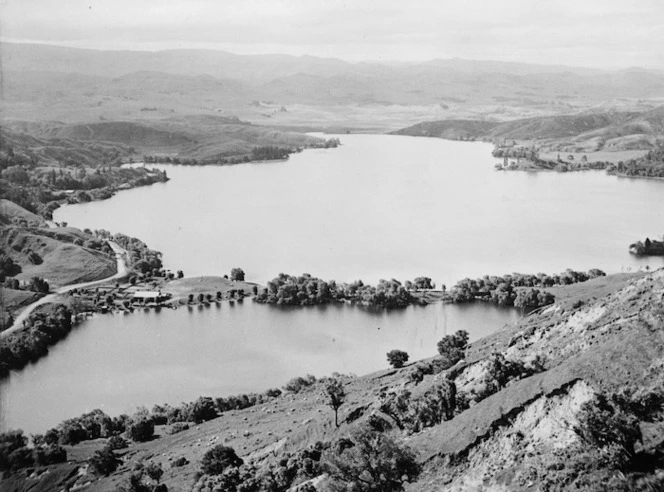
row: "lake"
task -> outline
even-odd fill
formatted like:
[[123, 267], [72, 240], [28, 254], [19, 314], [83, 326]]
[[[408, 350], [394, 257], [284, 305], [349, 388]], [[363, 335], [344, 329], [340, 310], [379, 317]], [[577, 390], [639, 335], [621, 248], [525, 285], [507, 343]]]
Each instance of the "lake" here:
[[[248, 280], [264, 283], [281, 272], [296, 274], [305, 272], [327, 279], [376, 281], [381, 278], [411, 279], [423, 274], [449, 286], [461, 278], [518, 271], [556, 273], [570, 268], [587, 270], [596, 267], [608, 272], [662, 266], [663, 258], [638, 259], [626, 252], [630, 242], [662, 234], [664, 182], [610, 177], [601, 172], [565, 173], [494, 172], [490, 145], [398, 136], [342, 135], [340, 148], [308, 150], [291, 156], [289, 161], [218, 167], [163, 166], [171, 178], [170, 182], [121, 192], [108, 201], [61, 207], [53, 218], [81, 228], [105, 229], [138, 237], [164, 254], [165, 266], [189, 276], [228, 274], [233, 267], [243, 267]], [[201, 395], [220, 396], [281, 386], [292, 377], [309, 373], [322, 377], [335, 371], [361, 374], [386, 367], [385, 353], [394, 347], [408, 351], [412, 360], [436, 354], [436, 342], [444, 335], [465, 328], [474, 340], [517, 319], [517, 312], [484, 305], [411, 307], [401, 311], [374, 312], [346, 305], [288, 309], [245, 302], [239, 305], [98, 316], [80, 325], [44, 359], [0, 382], [1, 429], [20, 427], [37, 433], [67, 418], [98, 407], [113, 415], [144, 405], [189, 401]]]

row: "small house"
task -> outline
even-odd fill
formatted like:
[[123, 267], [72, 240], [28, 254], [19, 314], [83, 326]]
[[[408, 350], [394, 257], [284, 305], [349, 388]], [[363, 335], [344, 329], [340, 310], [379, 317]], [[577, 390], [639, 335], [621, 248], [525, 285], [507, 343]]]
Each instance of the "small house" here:
[[169, 296], [158, 291], [136, 291], [133, 296], [133, 300], [143, 303], [159, 303], [167, 300]]

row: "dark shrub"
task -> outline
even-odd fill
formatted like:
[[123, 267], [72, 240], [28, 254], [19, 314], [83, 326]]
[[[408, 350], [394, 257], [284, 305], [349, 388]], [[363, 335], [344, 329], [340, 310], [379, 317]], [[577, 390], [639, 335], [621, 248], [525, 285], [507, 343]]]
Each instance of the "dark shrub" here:
[[186, 465], [190, 462], [184, 457], [180, 457], [176, 459], [171, 463], [171, 467], [174, 468], [181, 467]]
[[193, 421], [196, 423], [201, 423], [218, 417], [217, 410], [213, 399], [209, 397], [199, 397], [191, 406], [189, 410], [189, 420]]
[[129, 437], [133, 440], [137, 442], [144, 442], [150, 440], [154, 435], [154, 424], [152, 420], [147, 418], [143, 418], [130, 424], [127, 431]]
[[395, 368], [400, 368], [409, 360], [409, 355], [404, 351], [395, 349], [387, 353], [387, 359], [390, 364]]
[[201, 463], [202, 472], [211, 475], [221, 475], [227, 468], [234, 467], [239, 467], [244, 463], [242, 459], [238, 457], [233, 448], [222, 445], [217, 445], [205, 453]]
[[362, 427], [354, 432], [351, 438], [352, 446], [338, 453], [329, 450], [325, 456], [325, 468], [333, 484], [340, 490], [351, 490], [355, 492], [373, 491], [390, 492], [399, 492], [404, 490], [404, 482], [412, 482], [419, 476], [420, 468], [413, 453], [408, 448], [400, 446], [385, 434], [373, 431], [370, 427]]
[[114, 453], [110, 446], [106, 446], [102, 450], [96, 451], [92, 457], [88, 461], [91, 468], [97, 475], [102, 475], [107, 476], [114, 472], [118, 467], [120, 465], [121, 461]]
[[469, 335], [467, 331], [463, 330], [459, 330], [455, 334], [446, 336], [438, 342], [437, 346], [439, 354], [444, 358], [448, 360], [451, 366], [465, 357], [465, 349], [467, 348]]
[[167, 432], [170, 434], [175, 434], [189, 429], [189, 425], [185, 422], [175, 422], [168, 428]]
[[113, 450], [123, 449], [128, 447], [128, 443], [127, 442], [123, 437], [119, 436], [113, 436], [109, 438], [108, 442], [108, 446]]

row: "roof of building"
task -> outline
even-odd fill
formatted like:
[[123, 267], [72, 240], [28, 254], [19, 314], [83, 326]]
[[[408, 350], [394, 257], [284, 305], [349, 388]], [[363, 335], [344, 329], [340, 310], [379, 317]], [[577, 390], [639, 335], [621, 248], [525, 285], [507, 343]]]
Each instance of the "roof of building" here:
[[162, 297], [162, 293], [158, 291], [139, 291], [135, 292], [133, 297], [136, 298], [151, 298]]

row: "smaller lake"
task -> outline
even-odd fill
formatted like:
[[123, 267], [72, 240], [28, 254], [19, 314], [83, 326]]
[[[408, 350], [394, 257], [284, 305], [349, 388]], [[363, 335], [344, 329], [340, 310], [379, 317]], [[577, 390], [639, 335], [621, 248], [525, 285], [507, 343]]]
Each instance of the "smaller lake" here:
[[130, 315], [119, 314], [99, 315], [77, 326], [66, 339], [51, 349], [47, 357], [0, 382], [1, 408], [0, 431], [21, 427], [27, 432], [42, 432], [64, 420], [98, 407], [111, 415], [132, 411], [142, 404], [149, 408], [158, 403], [178, 404], [202, 396], [225, 396], [283, 386], [289, 379], [309, 373], [321, 378], [334, 372], [362, 374], [388, 367], [385, 353], [394, 348], [406, 350], [412, 360], [436, 355], [436, 343], [445, 335], [460, 329], [467, 329], [475, 340], [517, 319], [519, 312], [482, 304], [413, 306], [400, 310], [374, 312], [345, 304], [300, 308], [286, 308], [262, 305], [246, 300], [242, 303], [152, 311], [138, 311]]

